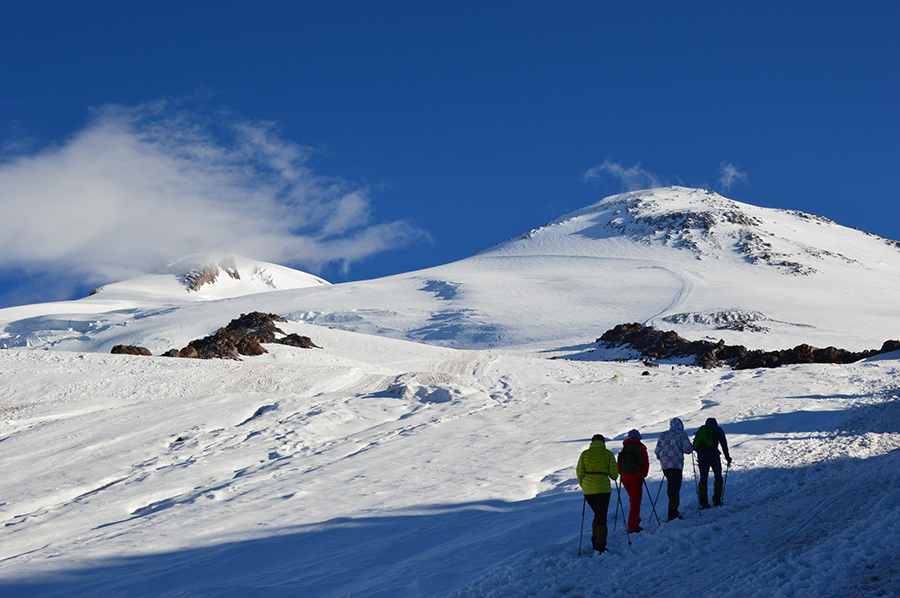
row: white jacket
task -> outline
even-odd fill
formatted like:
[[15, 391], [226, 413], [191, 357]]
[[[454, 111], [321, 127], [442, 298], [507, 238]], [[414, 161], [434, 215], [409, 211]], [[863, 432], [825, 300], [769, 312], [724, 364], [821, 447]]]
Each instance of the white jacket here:
[[683, 469], [684, 459], [684, 454], [690, 454], [693, 450], [691, 442], [687, 434], [684, 430], [684, 426], [682, 422], [679, 418], [674, 418], [670, 420], [670, 429], [660, 434], [654, 451], [661, 464], [661, 469]]

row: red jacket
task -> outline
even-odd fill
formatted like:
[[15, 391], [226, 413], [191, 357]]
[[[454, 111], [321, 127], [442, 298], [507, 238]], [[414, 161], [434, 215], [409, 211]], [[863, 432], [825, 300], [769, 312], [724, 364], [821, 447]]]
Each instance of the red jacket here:
[[648, 452], [645, 445], [638, 440], [632, 438], [628, 438], [623, 441], [623, 446], [624, 446], [630, 443], [635, 443], [639, 446], [642, 457], [641, 476], [642, 478], [646, 478], [649, 472], [649, 459]]

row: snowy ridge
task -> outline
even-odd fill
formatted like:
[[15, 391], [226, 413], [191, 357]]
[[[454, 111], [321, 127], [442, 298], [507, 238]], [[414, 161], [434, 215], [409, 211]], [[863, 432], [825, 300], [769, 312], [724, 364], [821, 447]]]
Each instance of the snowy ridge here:
[[91, 296], [99, 295], [102, 299], [129, 297], [140, 299], [142, 295], [177, 300], [199, 300], [222, 299], [275, 290], [284, 290], [329, 285], [327, 281], [313, 275], [274, 264], [262, 262], [231, 254], [196, 254], [172, 261], [149, 275], [103, 286], [92, 292]]
[[[787, 273], [807, 275], [817, 272], [816, 264], [828, 259], [857, 265], [860, 261], [844, 254], [859, 249], [855, 246], [864, 240], [863, 246], [884, 247], [900, 250], [900, 242], [883, 239], [875, 235], [845, 228], [826, 218], [792, 210], [780, 210], [761, 208], [728, 199], [712, 191], [676, 187], [614, 195], [489, 250], [503, 252], [511, 246], [524, 245], [523, 241], [553, 236], [559, 228], [569, 235], [575, 232], [597, 240], [618, 237], [628, 238], [637, 244], [682, 249], [692, 253], [697, 259], [722, 259], [727, 252], [735, 253], [751, 263], [773, 266]], [[847, 244], [843, 238], [854, 241]]]

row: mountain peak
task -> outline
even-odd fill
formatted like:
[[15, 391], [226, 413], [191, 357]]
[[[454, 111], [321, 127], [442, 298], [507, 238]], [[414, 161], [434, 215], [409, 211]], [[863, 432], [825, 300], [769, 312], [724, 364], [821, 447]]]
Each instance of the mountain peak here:
[[292, 289], [331, 284], [324, 280], [311, 274], [271, 263], [263, 262], [228, 253], [192, 254], [172, 261], [150, 274], [101, 287], [90, 294], [110, 298], [114, 295], [157, 296], [198, 300], [228, 298], [268, 291]]
[[220, 256], [210, 255], [205, 256], [197, 255], [170, 262], [154, 273], [159, 274], [167, 273], [175, 275], [188, 290], [196, 292], [206, 284], [214, 284], [221, 272], [235, 280], [241, 280], [240, 273], [237, 266], [235, 256], [231, 255]]
[[608, 254], [611, 243], [625, 240], [648, 249], [667, 249], [686, 252], [699, 260], [736, 258], [753, 264], [773, 267], [785, 273], [800, 275], [814, 275], [825, 262], [859, 263], [852, 257], [862, 238], [881, 246], [888, 245], [900, 250], [900, 243], [841, 226], [826, 218], [797, 211], [757, 207], [726, 198], [712, 191], [678, 186], [632, 192], [611, 196], [489, 250], [507, 253], [537, 250], [542, 253], [552, 246], [573, 245], [580, 251], [590, 250], [597, 255]]

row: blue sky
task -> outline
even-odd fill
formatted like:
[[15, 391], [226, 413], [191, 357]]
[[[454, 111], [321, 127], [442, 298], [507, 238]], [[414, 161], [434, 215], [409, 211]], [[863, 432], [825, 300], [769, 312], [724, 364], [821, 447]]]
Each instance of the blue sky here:
[[900, 239], [900, 35], [900, 4], [893, 2], [366, 2], [36, 2], [0, 4], [0, 306], [84, 295], [93, 286], [138, 274], [194, 250], [226, 249], [315, 272], [334, 282], [382, 276], [455, 261], [630, 186], [678, 184], [711, 188], [742, 202], [814, 213], [889, 238]]

